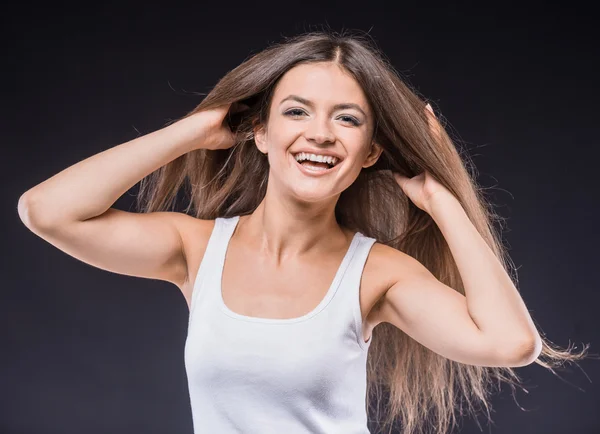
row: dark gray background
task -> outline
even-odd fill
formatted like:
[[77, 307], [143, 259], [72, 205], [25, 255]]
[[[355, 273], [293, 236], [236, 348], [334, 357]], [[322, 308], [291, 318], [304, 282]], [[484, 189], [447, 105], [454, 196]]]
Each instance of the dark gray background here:
[[[595, 353], [599, 342], [598, 295], [598, 137], [597, 37], [592, 13], [572, 3], [561, 7], [529, 2], [513, 8], [498, 2], [478, 8], [431, 2], [393, 7], [374, 2], [343, 2], [313, 6], [305, 2], [236, 4], [195, 2], [195, 6], [180, 7], [171, 2], [162, 6], [150, 4], [88, 4], [77, 6], [6, 6], [2, 123], [2, 288], [0, 292], [0, 433], [192, 433], [183, 355], [188, 313], [183, 297], [174, 285], [108, 273], [75, 260], [31, 233], [19, 220], [16, 201], [24, 191], [81, 159], [161, 127], [194, 107], [202, 98], [192, 92], [208, 92], [218, 79], [248, 56], [285, 36], [322, 28], [368, 30], [396, 67], [448, 119], [449, 125], [475, 160], [480, 181], [506, 221], [504, 239], [518, 268], [520, 290], [535, 320], [557, 345], [591, 343]], [[518, 402], [529, 411], [519, 411], [507, 388], [493, 399], [495, 424], [488, 432], [499, 434], [536, 433], [600, 433], [599, 361], [587, 360], [560, 373], [562, 380], [535, 364], [518, 370], [530, 393], [517, 392]], [[117, 201], [116, 207], [130, 210], [136, 188]], [[465, 419], [461, 433], [479, 433], [474, 422]]]

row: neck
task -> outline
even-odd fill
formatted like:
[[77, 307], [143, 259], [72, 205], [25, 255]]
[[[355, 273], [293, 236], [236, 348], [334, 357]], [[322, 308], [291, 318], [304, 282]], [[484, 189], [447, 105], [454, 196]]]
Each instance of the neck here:
[[239, 225], [244, 226], [242, 230], [251, 241], [256, 244], [260, 254], [269, 257], [277, 264], [284, 262], [288, 259], [311, 253], [335, 250], [346, 247], [348, 240], [347, 231], [343, 230], [337, 222], [335, 216], [335, 201], [331, 201], [326, 204], [305, 204], [291, 203], [267, 193], [264, 199], [252, 214], [241, 219]]

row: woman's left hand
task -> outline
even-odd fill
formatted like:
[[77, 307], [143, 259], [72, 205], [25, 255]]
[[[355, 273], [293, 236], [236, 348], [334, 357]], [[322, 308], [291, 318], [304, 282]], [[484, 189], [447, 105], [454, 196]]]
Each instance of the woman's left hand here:
[[452, 197], [454, 196], [427, 171], [411, 178], [406, 177], [397, 173], [393, 173], [397, 182], [408, 197], [415, 205], [424, 211], [430, 213], [430, 205], [434, 198], [443, 197]]
[[[398, 173], [394, 172], [394, 176], [397, 182], [404, 192], [415, 205], [421, 209], [429, 213], [430, 205], [433, 197], [445, 196], [453, 197], [453, 195], [427, 171], [424, 172], [411, 178], [406, 177]], [[427, 104], [426, 109], [430, 128], [434, 137], [439, 137], [440, 130], [440, 125], [429, 104]]]

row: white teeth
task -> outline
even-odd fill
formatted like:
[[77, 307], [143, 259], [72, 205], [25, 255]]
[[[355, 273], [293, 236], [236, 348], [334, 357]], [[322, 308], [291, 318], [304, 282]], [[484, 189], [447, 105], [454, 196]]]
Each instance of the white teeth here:
[[301, 152], [295, 155], [296, 161], [301, 162], [307, 160], [318, 162], [325, 162], [329, 164], [334, 166], [337, 164], [338, 160], [336, 157], [319, 155], [315, 154]]

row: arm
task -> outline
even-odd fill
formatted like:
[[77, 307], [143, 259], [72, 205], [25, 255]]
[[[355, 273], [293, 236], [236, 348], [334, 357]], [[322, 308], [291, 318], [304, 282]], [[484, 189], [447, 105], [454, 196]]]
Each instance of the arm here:
[[[395, 276], [392, 284], [382, 298], [381, 319], [396, 325], [416, 340], [447, 358], [468, 364], [487, 366], [523, 366], [531, 363], [541, 354], [542, 340], [522, 299], [503, 266], [472, 223], [457, 199], [428, 172], [424, 172], [410, 179], [399, 173], [393, 173], [396, 180], [404, 192], [415, 205], [432, 216], [446, 240], [458, 269], [464, 286], [466, 297], [439, 281], [417, 260], [389, 247], [385, 262]], [[441, 139], [442, 127], [428, 103], [425, 112], [433, 141]]]
[[467, 307], [471, 318], [484, 335], [501, 346], [513, 342], [517, 355], [528, 361], [535, 360], [541, 351], [541, 339], [526, 306], [517, 289], [499, 260], [473, 225], [459, 202], [451, 195], [440, 194], [433, 197], [430, 204], [431, 215], [442, 232], [449, 246], [460, 273], [465, 289]]
[[453, 197], [441, 194], [430, 202], [429, 210], [448, 243], [464, 283], [466, 297], [438, 280], [417, 260], [392, 248], [387, 248], [382, 256], [386, 265], [395, 275], [392, 284], [383, 297], [379, 315], [381, 320], [393, 324], [430, 349], [450, 359], [468, 364], [483, 366], [524, 366], [536, 359], [541, 349], [541, 340], [524, 303], [499, 261], [470, 221], [459, 202]]
[[143, 178], [169, 162], [193, 149], [193, 144], [200, 126], [199, 117], [191, 116], [161, 129], [108, 149], [73, 165], [26, 191], [19, 200], [19, 207], [25, 224], [47, 227], [74, 221], [82, 221], [99, 216], [109, 209], [117, 199]]
[[[198, 147], [213, 144], [216, 135], [223, 138], [223, 131], [215, 135], [206, 120], [215, 118], [213, 111], [208, 118], [202, 113], [192, 115], [166, 127], [96, 154], [67, 168], [24, 193], [19, 199], [18, 208], [20, 218], [31, 231], [68, 254], [96, 267], [122, 274], [165, 280], [181, 285], [187, 279], [187, 273], [182, 232], [189, 230], [196, 219], [181, 213], [159, 212], [146, 214], [125, 212], [111, 207], [118, 198], [141, 179], [176, 158]], [[218, 112], [221, 117], [227, 110]]]

